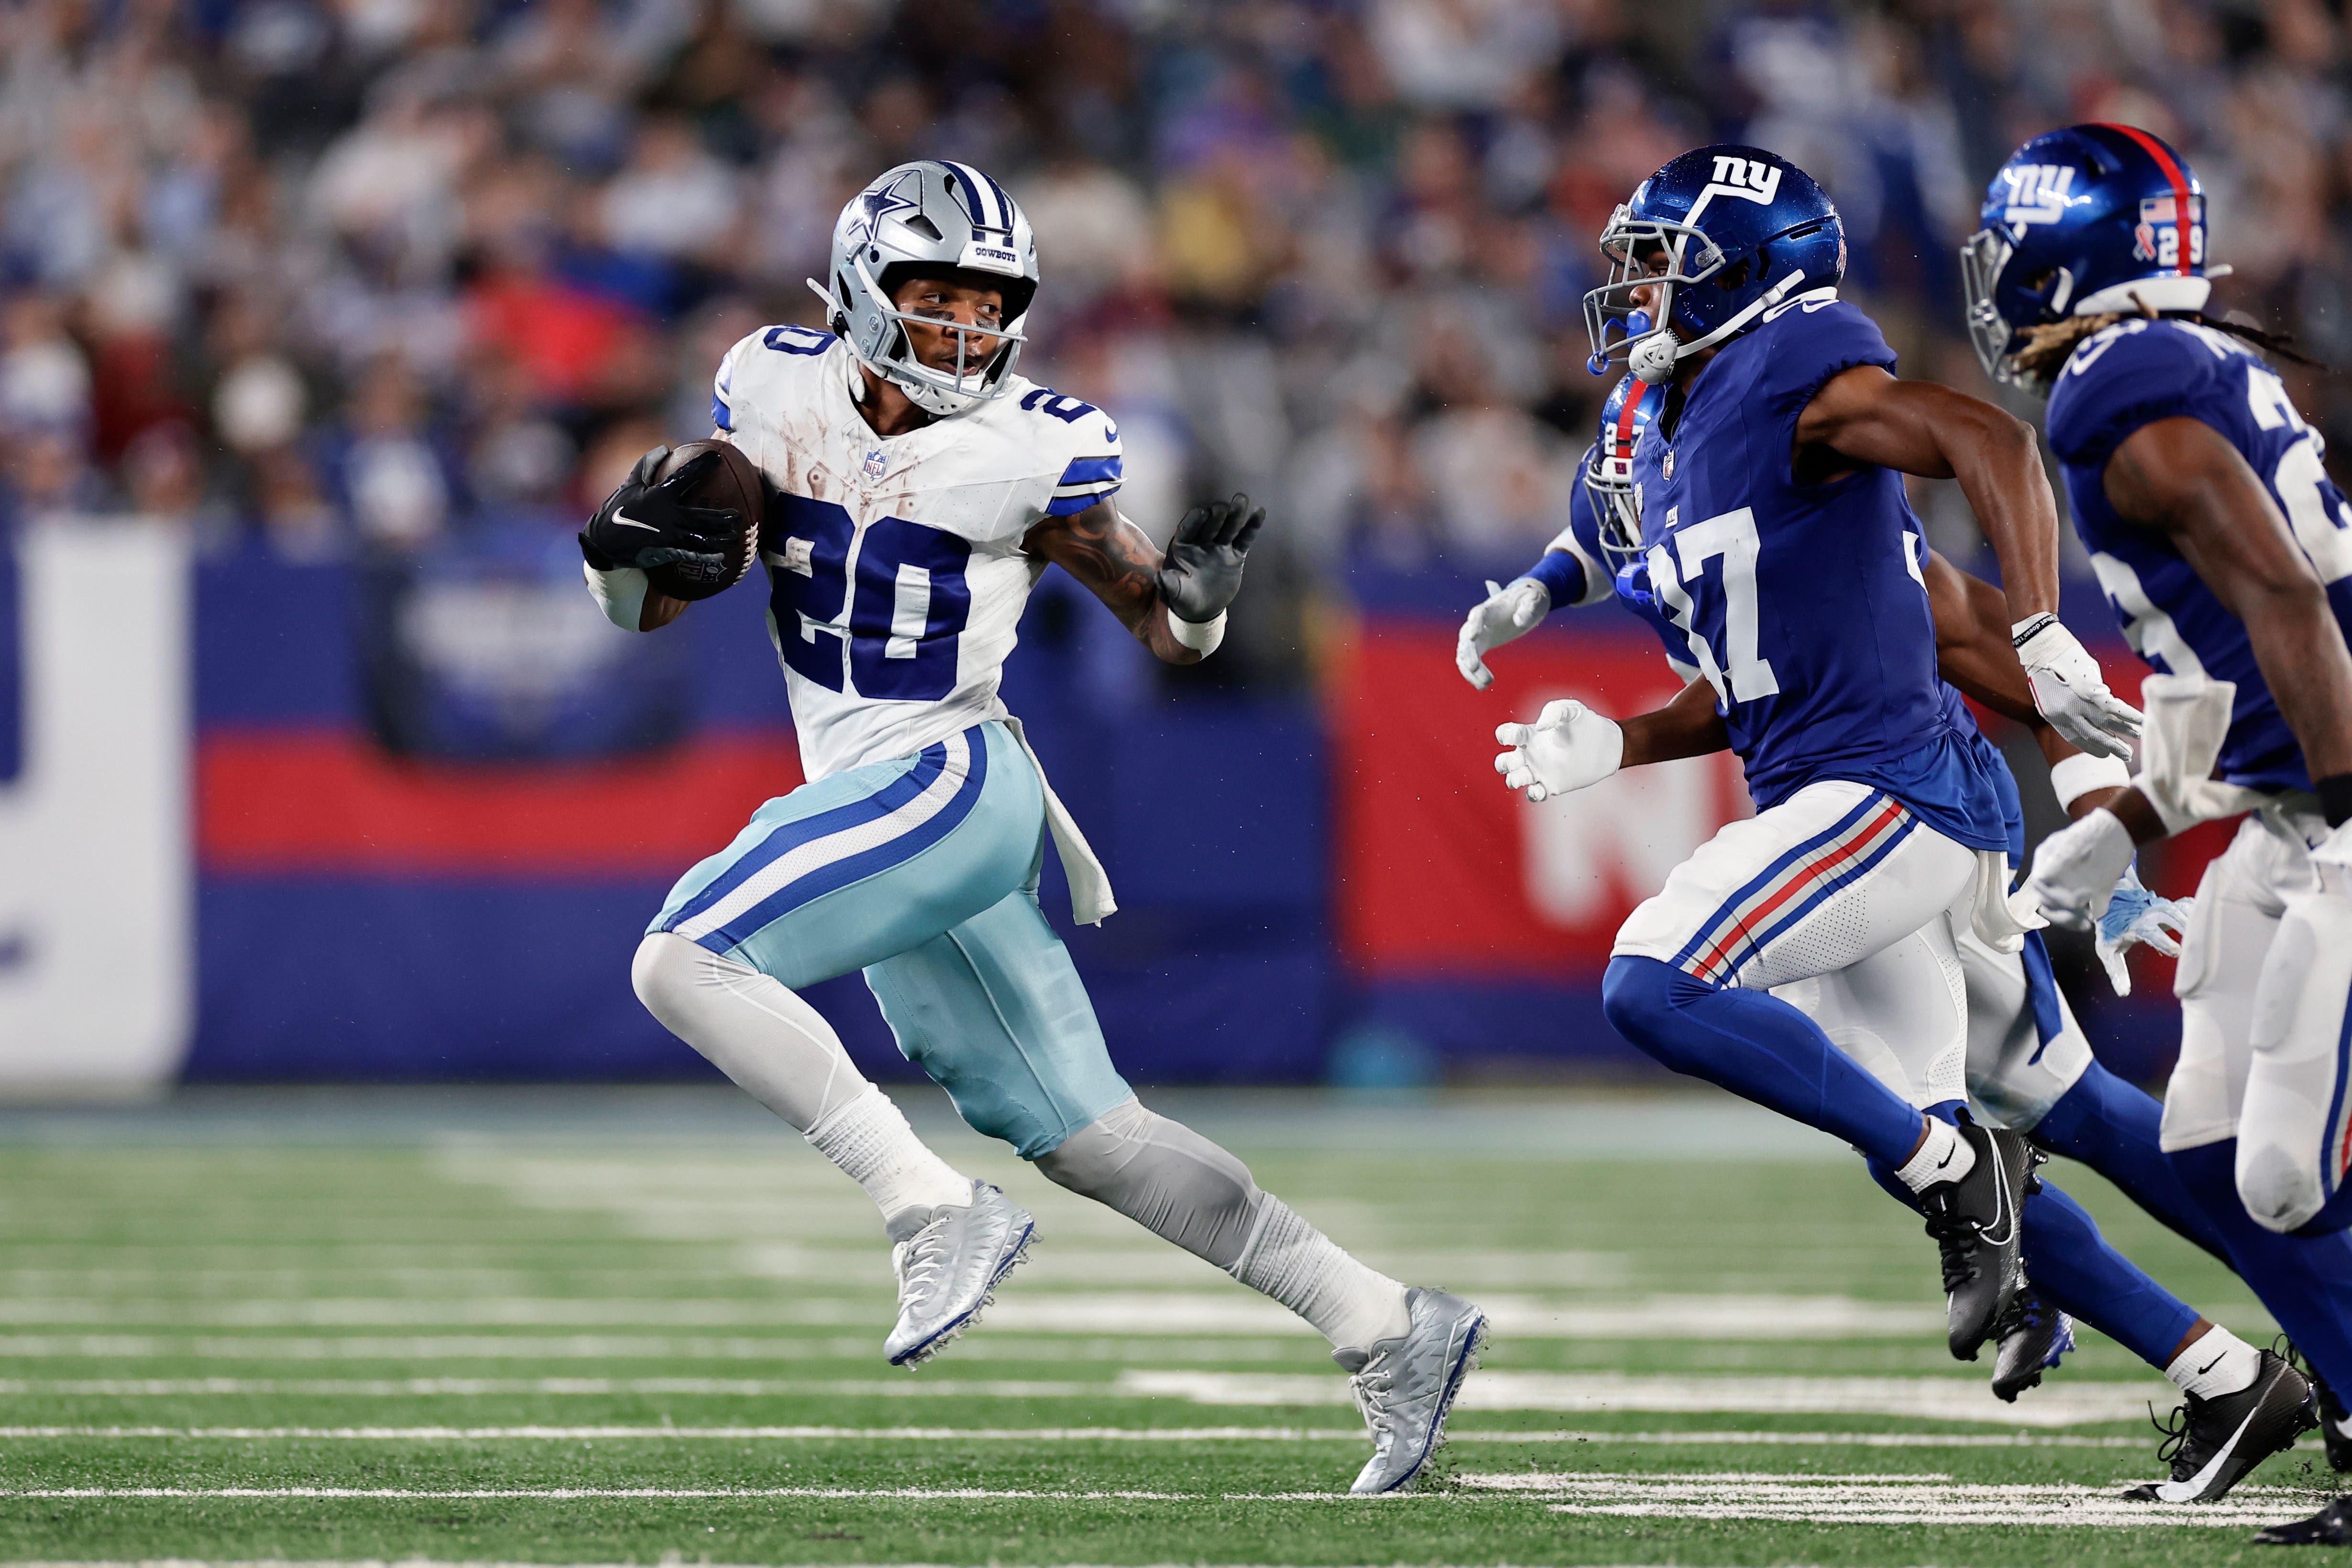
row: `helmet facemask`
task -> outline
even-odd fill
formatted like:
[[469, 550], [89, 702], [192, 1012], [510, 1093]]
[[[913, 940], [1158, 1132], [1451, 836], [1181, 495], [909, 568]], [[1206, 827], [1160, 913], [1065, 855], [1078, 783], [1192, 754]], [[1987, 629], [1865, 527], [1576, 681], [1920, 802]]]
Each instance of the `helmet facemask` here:
[[1594, 511], [1599, 543], [1615, 570], [1641, 554], [1641, 525], [1634, 499], [1631, 458], [1611, 455], [1606, 444], [1594, 450], [1593, 461], [1580, 475]]
[[[1671, 323], [1676, 289], [1700, 284], [1719, 275], [1728, 263], [1723, 252], [1698, 227], [1667, 220], [1633, 217], [1629, 205], [1619, 205], [1601, 237], [1600, 247], [1611, 265], [1606, 282], [1584, 296], [1584, 314], [1592, 351], [1587, 369], [1602, 375], [1612, 361], [1631, 359], [1642, 344], [1664, 333], [1673, 342]], [[1653, 307], [1646, 309], [1633, 299], [1635, 290], [1652, 290]], [[1662, 272], [1648, 271], [1652, 259], [1663, 255], [1667, 264]]]
[[[871, 345], [859, 340], [864, 334], [848, 331], [851, 288], [838, 277], [834, 294], [816, 288], [835, 317], [835, 324], [861, 363], [899, 388], [919, 407], [943, 419], [961, 415], [1007, 393], [1025, 336], [1018, 324], [1029, 301], [1013, 298], [1021, 279], [972, 275], [1002, 287], [1010, 308], [995, 326], [969, 325], [898, 308], [884, 283], [874, 277], [861, 254], [848, 259], [868, 300], [868, 319], [879, 319]], [[956, 340], [957, 358], [953, 370], [931, 368], [915, 356], [908, 329], [909, 323], [949, 332]], [[904, 271], [904, 263], [884, 269], [894, 284], [929, 273]]]

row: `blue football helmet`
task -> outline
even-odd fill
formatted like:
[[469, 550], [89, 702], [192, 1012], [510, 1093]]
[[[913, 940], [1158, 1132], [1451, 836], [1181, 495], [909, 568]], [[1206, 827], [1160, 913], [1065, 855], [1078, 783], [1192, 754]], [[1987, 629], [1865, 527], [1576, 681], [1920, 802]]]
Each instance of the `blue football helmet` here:
[[2147, 131], [2119, 124], [2088, 123], [2048, 132], [2025, 142], [1994, 176], [1984, 203], [1980, 229], [1960, 250], [1969, 325], [1976, 351], [1988, 374], [1999, 382], [2032, 384], [2010, 365], [2027, 329], [2074, 317], [2147, 309], [2198, 312], [2207, 304], [2211, 279], [2229, 268], [2208, 267], [2204, 193], [2194, 172], [2168, 144]]
[[1643, 528], [1633, 471], [1633, 452], [1640, 434], [1663, 408], [1667, 392], [1628, 374], [1612, 389], [1603, 406], [1598, 440], [1591, 451], [1581, 476], [1595, 513], [1599, 540], [1613, 571], [1619, 571], [1641, 553]]
[[[1717, 144], [1680, 154], [1650, 176], [1612, 216], [1599, 243], [1611, 266], [1607, 281], [1584, 298], [1595, 374], [1621, 357], [1643, 382], [1656, 385], [1670, 379], [1675, 361], [1742, 333], [1781, 299], [1841, 282], [1847, 260], [1842, 224], [1825, 192], [1805, 172], [1776, 154], [1746, 145]], [[1637, 321], [1633, 291], [1654, 285], [1664, 297], [1648, 319]]]

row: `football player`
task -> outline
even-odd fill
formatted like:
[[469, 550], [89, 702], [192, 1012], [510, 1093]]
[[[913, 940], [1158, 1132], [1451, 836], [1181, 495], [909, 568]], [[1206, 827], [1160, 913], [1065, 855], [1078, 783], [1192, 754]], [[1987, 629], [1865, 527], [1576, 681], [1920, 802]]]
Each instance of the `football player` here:
[[[1966, 1017], [1955, 934], [1976, 920], [1989, 940], [2006, 945], [2006, 820], [1992, 768], [1948, 712], [1904, 471], [1958, 478], [2000, 558], [2015, 648], [2043, 716], [2084, 751], [2118, 755], [2139, 723], [2057, 617], [2057, 516], [2030, 428], [1985, 402], [1888, 374], [1895, 358], [1869, 318], [1836, 298], [1845, 250], [1836, 209], [1803, 171], [1762, 150], [1725, 144], [1681, 154], [1643, 183], [1601, 237], [1612, 275], [1586, 298], [1597, 367], [1620, 360], [1666, 396], [1632, 454], [1650, 590], [1705, 680], [1667, 708], [1621, 726], [1577, 706], [1498, 730], [1506, 783], [1539, 800], [1638, 764], [1731, 743], [1759, 810], [1704, 844], [1621, 928], [1603, 985], [1604, 1009], [1621, 1032], [1653, 1057], [1847, 1140], [1917, 1200], [1941, 1251], [1952, 1353], [1971, 1360], [2021, 1286], [2021, 1222], [2032, 1157], [2022, 1137], [1964, 1115]], [[1880, 1040], [1906, 1041], [1905, 1093], [1887, 1087], [1773, 988], [1831, 975], [1863, 1004]]]
[[[2205, 315], [2212, 279], [2203, 191], [2192, 169], [2161, 139], [2126, 125], [2084, 124], [2048, 133], [2021, 146], [1990, 183], [1980, 230], [1962, 250], [1971, 331], [1989, 373], [2049, 397], [2046, 428], [2063, 471], [2076, 526], [2126, 638], [2158, 673], [2144, 687], [2154, 715], [2133, 787], [2040, 847], [2027, 891], [2050, 919], [2076, 925], [2096, 919], [2135, 846], [2202, 821], [2253, 810], [2201, 882], [2177, 977], [2184, 1039], [2162, 1110], [2161, 1146], [2226, 1243], [2231, 1260], [2320, 1374], [2330, 1459], [2347, 1468], [2343, 1394], [2352, 1371], [2352, 1201], [2344, 1198], [2347, 998], [2352, 988], [2352, 512], [2324, 467], [2322, 444], [2263, 355], [2284, 348], [2266, 333]], [[2196, 1403], [2176, 1470], [2216, 1463], [2241, 1432], [2290, 1416], [2235, 1399], [2219, 1413]], [[2340, 1499], [2314, 1519], [2264, 1533], [2271, 1541], [2352, 1543], [2352, 1499]]]
[[[2158, 1103], [2099, 1065], [2056, 984], [2038, 931], [2028, 931], [2013, 952], [1987, 944], [1971, 929], [1954, 933], [1967, 998], [1966, 1086], [1979, 1117], [2028, 1134], [2037, 1148], [2079, 1159], [2108, 1177], [2162, 1223], [2223, 1257], [2221, 1239], [2185, 1191], [2158, 1146]], [[2024, 1205], [2027, 1285], [1996, 1326], [1992, 1392], [2011, 1401], [2073, 1346], [2070, 1312], [2127, 1345], [2194, 1398], [2201, 1388], [2233, 1385], [2218, 1370], [2235, 1362], [2294, 1394], [2304, 1380], [2284, 1359], [2252, 1347], [2180, 1302], [2106, 1244], [2087, 1212], [2048, 1184]], [[1530, 570], [1473, 608], [1457, 638], [1457, 668], [1475, 688], [1493, 684], [1484, 655], [1538, 625], [1552, 606], [1615, 601], [1660, 636], [1669, 663], [1687, 684], [1700, 679], [1683, 636], [1659, 613], [1642, 557], [1642, 524], [1633, 502], [1632, 447], [1666, 393], [1628, 376], [1605, 402], [1600, 439], [1585, 455], [1568, 527]], [[2111, 800], [2128, 777], [2119, 759], [2086, 758], [2042, 721], [2009, 642], [2000, 592], [1919, 545], [1936, 630], [1948, 716], [1982, 752], [2001, 795], [2012, 866], [2023, 853], [2022, 806], [2005, 760], [1982, 737], [1958, 688], [2032, 728], [2053, 765], [2053, 783], [2069, 811], [2080, 815]], [[1899, 1092], [1910, 1092], [1913, 1072], [1899, 1064], [1915, 1042], [1880, 1037], [1869, 1001], [1833, 975], [1775, 988]], [[2103, 926], [2100, 946], [2114, 977], [2128, 947], [2144, 941], [2175, 954], [2179, 905], [2152, 897], [2126, 870]], [[2142, 1489], [2151, 1501], [2212, 1501], [2295, 1435], [2291, 1429], [2235, 1451], [2232, 1463], [2190, 1487], [2172, 1479]], [[1712, 714], [1704, 687], [1695, 696]]]
[[[728, 351], [717, 371], [714, 423], [773, 487], [761, 535], [771, 620], [809, 781], [761, 807], [735, 841], [681, 878], [637, 950], [633, 982], [647, 1009], [873, 1195], [892, 1243], [901, 1310], [885, 1349], [893, 1364], [917, 1365], [971, 1323], [1031, 1240], [1032, 1217], [996, 1188], [957, 1173], [920, 1141], [801, 993], [816, 981], [861, 970], [907, 1056], [946, 1089], [968, 1124], [1009, 1144], [1055, 1183], [1101, 1201], [1298, 1312], [1333, 1342], [1375, 1441], [1354, 1491], [1399, 1490], [1423, 1468], [1485, 1331], [1482, 1313], [1457, 1296], [1404, 1286], [1360, 1263], [1255, 1182], [1231, 1153], [1142, 1105], [1115, 1068], [1070, 955], [1041, 914], [1036, 892], [1048, 838], [1067, 871], [1077, 921], [1097, 924], [1116, 907], [1105, 875], [998, 694], [1029, 591], [1050, 562], [1084, 582], [1161, 660], [1187, 664], [1216, 650], [1263, 515], [1241, 497], [1189, 513], [1164, 555], [1115, 507], [1122, 469], [1118, 431], [1107, 413], [1015, 373], [1039, 270], [1029, 221], [993, 179], [965, 164], [922, 160], [890, 169], [847, 204], [834, 233], [823, 331], [787, 326], [756, 331]], [[654, 485], [656, 453], [607, 500], [582, 537], [590, 587], [614, 622], [634, 630], [662, 625], [682, 610], [639, 570], [710, 549], [709, 522], [671, 481]]]

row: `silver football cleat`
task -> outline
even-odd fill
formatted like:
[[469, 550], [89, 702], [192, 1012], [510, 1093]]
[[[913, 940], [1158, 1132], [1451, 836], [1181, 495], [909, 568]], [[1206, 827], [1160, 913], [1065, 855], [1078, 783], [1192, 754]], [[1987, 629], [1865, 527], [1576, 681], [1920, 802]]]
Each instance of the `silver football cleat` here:
[[1351, 1388], [1374, 1444], [1374, 1453], [1350, 1487], [1353, 1494], [1365, 1495], [1399, 1491], [1412, 1483], [1444, 1441], [1444, 1429], [1450, 1409], [1487, 1335], [1483, 1311], [1459, 1297], [1433, 1290], [1410, 1288], [1406, 1299], [1411, 1325], [1403, 1335], [1377, 1343], [1368, 1352], [1338, 1350], [1332, 1358], [1352, 1374]]
[[945, 1206], [902, 1218], [893, 1228], [893, 1264], [899, 1284], [899, 1315], [884, 1348], [890, 1364], [913, 1368], [931, 1357], [978, 1320], [1003, 1278], [1023, 1260], [1034, 1236], [1034, 1218], [991, 1185], [975, 1180], [970, 1206]]

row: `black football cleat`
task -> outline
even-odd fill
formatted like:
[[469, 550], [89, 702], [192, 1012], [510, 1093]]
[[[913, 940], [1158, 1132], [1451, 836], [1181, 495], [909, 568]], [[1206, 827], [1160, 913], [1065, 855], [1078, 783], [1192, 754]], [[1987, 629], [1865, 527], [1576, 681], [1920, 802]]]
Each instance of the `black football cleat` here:
[[2319, 1422], [2326, 1459], [2331, 1469], [2338, 1472], [2352, 1472], [2352, 1414], [2319, 1375], [2306, 1365], [2302, 1369], [2313, 1385], [2317, 1401]]
[[2255, 1543], [2284, 1545], [2352, 1545], [2352, 1496], [2339, 1497], [2310, 1518], [2264, 1529], [2252, 1538]]
[[2035, 1186], [2030, 1173], [2040, 1158], [2021, 1134], [2008, 1130], [1980, 1126], [1962, 1113], [1957, 1130], [1978, 1157], [1966, 1176], [1929, 1186], [1919, 1197], [1927, 1219], [1927, 1233], [1937, 1241], [1948, 1302], [1948, 1344], [1955, 1359], [1970, 1361], [2023, 1285], [2021, 1204]]
[[2126, 1500], [2174, 1503], [2217, 1501], [2265, 1458], [2293, 1447], [2295, 1438], [2318, 1422], [2311, 1384], [2284, 1358], [2263, 1350], [2257, 1377], [2244, 1391], [2206, 1398], [2188, 1395], [2177, 1409], [2158, 1458], [2170, 1460], [2170, 1479], [2134, 1487], [2123, 1494]]
[[1990, 1390], [2004, 1402], [2014, 1402], [2020, 1393], [2042, 1383], [2043, 1370], [2055, 1367], [2063, 1354], [2076, 1349], [2072, 1316], [2043, 1302], [2030, 1284], [2018, 1292], [1991, 1332], [1998, 1347]]

